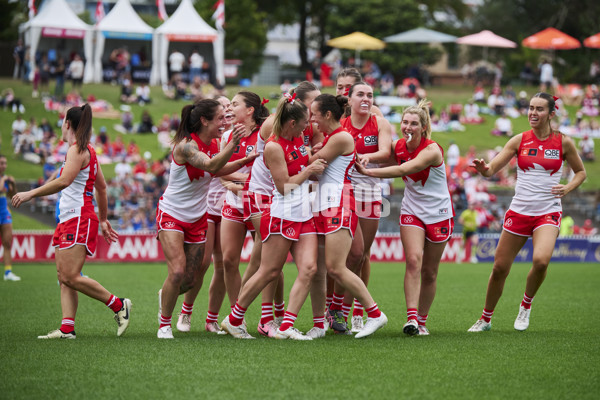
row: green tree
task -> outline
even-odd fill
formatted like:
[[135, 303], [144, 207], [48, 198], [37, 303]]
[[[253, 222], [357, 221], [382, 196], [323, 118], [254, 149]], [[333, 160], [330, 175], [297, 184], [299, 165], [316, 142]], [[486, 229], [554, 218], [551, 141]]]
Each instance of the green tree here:
[[[255, 1], [251, 0], [226, 0], [225, 5], [225, 58], [230, 59], [240, 59], [243, 63], [240, 68], [240, 76], [244, 78], [249, 78], [259, 70], [263, 59], [263, 54], [267, 41], [266, 35], [267, 31], [266, 18], [265, 14], [259, 10]], [[214, 22], [211, 18], [214, 11], [212, 8], [214, 2], [197, 2], [195, 6], [202, 18], [210, 24], [214, 26]]]

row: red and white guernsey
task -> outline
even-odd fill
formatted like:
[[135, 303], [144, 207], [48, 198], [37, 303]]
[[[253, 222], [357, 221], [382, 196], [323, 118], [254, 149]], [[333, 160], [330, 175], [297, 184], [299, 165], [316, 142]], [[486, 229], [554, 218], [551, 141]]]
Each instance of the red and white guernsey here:
[[249, 186], [248, 190], [253, 193], [271, 196], [273, 189], [273, 185], [270, 172], [264, 162], [264, 153], [265, 141], [259, 134], [257, 137], [256, 147], [258, 155], [252, 166]]
[[[364, 126], [361, 128], [356, 128], [352, 125], [351, 116], [347, 117], [341, 120], [342, 125], [353, 137], [355, 141], [356, 153], [360, 155], [374, 153], [379, 150], [378, 141], [379, 130], [376, 115], [371, 115]], [[354, 193], [357, 201], [366, 202], [382, 201], [381, 184], [380, 178], [366, 176], [354, 170], [352, 173], [352, 182], [354, 189]], [[377, 163], [369, 163], [365, 168], [375, 168], [379, 166]]]
[[306, 148], [311, 148], [312, 146], [312, 142], [314, 135], [314, 131], [313, 124], [311, 123], [310, 122], [303, 132], [302, 137], [303, 139], [303, 143]]
[[[159, 200], [158, 205], [159, 209], [182, 222], [191, 223], [195, 222], [201, 218], [207, 211], [207, 196], [210, 182], [214, 176], [210, 173], [192, 166], [188, 163], [182, 164], [178, 164], [173, 157], [170, 168], [170, 173], [168, 185], [164, 193]], [[219, 152], [218, 144], [214, 140], [208, 145], [204, 144], [196, 134], [192, 133], [191, 138], [197, 143], [199, 150], [207, 155], [211, 158]]]
[[[281, 194], [276, 188], [272, 190], [273, 199], [270, 208], [270, 213], [272, 217], [278, 218], [289, 221], [302, 222], [312, 219], [312, 212], [309, 199], [309, 181], [307, 180], [298, 186], [285, 195]], [[304, 139], [300, 137], [291, 139], [291, 141], [281, 137], [277, 138], [273, 137], [268, 140], [278, 144], [282, 147], [287, 166], [288, 174], [291, 177], [300, 173], [308, 164], [309, 156], [306, 147], [303, 145]], [[274, 183], [271, 186], [275, 187]]]
[[[95, 150], [89, 143], [87, 147], [90, 154], [90, 160], [88, 164], [80, 170], [73, 182], [61, 192], [61, 199], [59, 205], [59, 223], [63, 223], [73, 218], [80, 216], [98, 221], [98, 218], [95, 212], [93, 203], [94, 187], [98, 169], [98, 163]], [[59, 173], [62, 175], [66, 161], [66, 157]]]
[[[223, 185], [220, 179], [212, 179], [209, 186], [207, 201], [208, 210], [206, 211], [210, 214], [220, 216], [223, 205], [224, 200], [227, 189]], [[217, 144], [217, 148], [218, 148], [220, 152], [220, 139], [212, 139]], [[213, 157], [217, 154], [215, 154], [210, 157]]]
[[[446, 178], [446, 170], [444, 160], [437, 166], [430, 166], [419, 172], [402, 177], [405, 183], [405, 188], [401, 208], [401, 214], [408, 214], [416, 216], [426, 224], [433, 224], [454, 217], [454, 212]], [[414, 152], [409, 152], [406, 145], [406, 140], [403, 138], [397, 141], [395, 148], [395, 157], [396, 161], [399, 165], [415, 158], [424, 149], [431, 144], [437, 144], [443, 156], [443, 149], [433, 140], [422, 137], [420, 144]]]
[[545, 140], [539, 140], [531, 130], [523, 133], [517, 156], [517, 180], [514, 197], [509, 208], [516, 213], [533, 216], [562, 211], [561, 199], [554, 197], [551, 193], [551, 188], [559, 184], [562, 173], [563, 160], [562, 135], [558, 133], [553, 133]]
[[[234, 151], [229, 161], [232, 162], [245, 157], [251, 153], [256, 147], [259, 128], [256, 128], [249, 136], [242, 138], [240, 142]], [[243, 213], [243, 199], [232, 192], [229, 189], [226, 194], [226, 201], [231, 207], [236, 208]], [[252, 163], [248, 163], [240, 168], [237, 172], [244, 173], [251, 173]], [[232, 140], [231, 131], [228, 131], [222, 138], [228, 143]], [[244, 184], [244, 189], [247, 190], [249, 186], [248, 180]]]
[[[355, 203], [351, 180], [351, 171], [353, 168], [355, 160], [355, 151], [350, 154], [339, 156], [328, 165], [319, 179], [313, 211], [317, 212], [326, 210], [329, 208], [346, 206], [352, 211], [356, 211]], [[339, 127], [326, 137], [323, 143], [323, 147], [325, 147], [329, 139], [336, 134], [345, 131], [343, 127]]]

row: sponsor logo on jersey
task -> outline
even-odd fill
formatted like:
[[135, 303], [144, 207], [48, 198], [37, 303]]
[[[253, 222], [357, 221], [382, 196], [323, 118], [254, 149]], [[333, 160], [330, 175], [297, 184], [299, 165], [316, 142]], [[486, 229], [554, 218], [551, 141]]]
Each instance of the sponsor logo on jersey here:
[[371, 136], [365, 136], [364, 138], [364, 142], [365, 146], [374, 146], [378, 145], [378, 136], [373, 135]]
[[449, 213], [448, 208], [441, 208], [438, 213], [440, 214], [438, 215], [447, 215]]
[[556, 160], [560, 159], [560, 151], [557, 149], [548, 149], [544, 150], [544, 159], [549, 159]]
[[434, 234], [437, 235], [447, 235], [448, 233], [448, 228], [446, 227], [435, 227], [434, 230]]
[[403, 218], [404, 222], [403, 220], [404, 223], [409, 223], [409, 224], [414, 222], [414, 218], [411, 216], [407, 216]]
[[533, 157], [537, 156], [538, 149], [534, 148], [523, 148], [521, 152], [521, 155], [524, 156], [533, 156]]
[[290, 227], [286, 229], [286, 235], [289, 236], [293, 236], [291, 237], [295, 236], [295, 232], [294, 228]]
[[547, 221], [551, 221], [555, 223], [556, 224], [558, 224], [558, 216], [556, 215], [550, 214], [545, 216]]
[[310, 137], [308, 135], [304, 135], [303, 140], [304, 138], [304, 144], [305, 146], [309, 146], [310, 144]]
[[300, 154], [304, 156], [308, 155], [308, 153], [305, 147], [303, 146], [302, 145], [299, 149]]

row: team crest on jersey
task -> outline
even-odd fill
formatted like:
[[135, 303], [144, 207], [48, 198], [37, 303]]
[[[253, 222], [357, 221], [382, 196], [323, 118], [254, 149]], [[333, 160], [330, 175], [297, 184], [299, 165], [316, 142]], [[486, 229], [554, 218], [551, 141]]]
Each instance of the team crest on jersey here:
[[248, 145], [246, 149], [246, 155], [250, 154], [254, 149], [254, 145]]
[[548, 149], [544, 150], [544, 159], [549, 159], [556, 160], [560, 159], [560, 151], [556, 149]]
[[175, 228], [175, 224], [176, 225], [173, 221], [166, 221], [164, 225], [165, 229], [170, 229]]
[[370, 136], [365, 136], [364, 138], [364, 142], [365, 146], [377, 146], [378, 144], [378, 136], [372, 135]]
[[232, 209], [228, 208], [224, 208], [223, 210], [223, 214], [226, 216], [232, 216]]
[[526, 156], [537, 156], [538, 149], [534, 148], [523, 148], [521, 152], [521, 155]]
[[512, 219], [510, 218], [506, 219], [506, 220], [504, 224], [507, 227], [511, 227], [513, 223]]
[[447, 235], [448, 233], [448, 228], [446, 227], [435, 227], [434, 230], [434, 234], [437, 235]]
[[292, 152], [288, 154], [288, 160], [290, 161], [297, 160], [299, 157], [298, 153], [296, 151], [292, 151]]

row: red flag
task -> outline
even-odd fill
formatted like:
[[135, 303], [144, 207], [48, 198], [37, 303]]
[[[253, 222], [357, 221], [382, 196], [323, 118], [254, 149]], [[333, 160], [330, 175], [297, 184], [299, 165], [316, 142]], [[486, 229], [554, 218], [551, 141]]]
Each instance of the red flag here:
[[31, 19], [36, 15], [37, 11], [36, 7], [35, 6], [35, 1], [33, 0], [28, 0], [28, 4], [29, 12], [28, 17], [29, 15], [29, 19]]
[[218, 30], [223, 30], [225, 22], [225, 1], [223, 0], [218, 0], [212, 8], [216, 10], [215, 11], [212, 16], [212, 19], [215, 20], [215, 25]]
[[165, 5], [164, 0], [156, 0], [156, 3], [158, 11], [158, 17], [163, 21], [164, 21], [169, 18], [168, 17], [165, 7]]
[[98, 23], [104, 18], [105, 14], [104, 4], [103, 4], [102, 0], [98, 0], [96, 7], [95, 14], [95, 18], [96, 24]]

